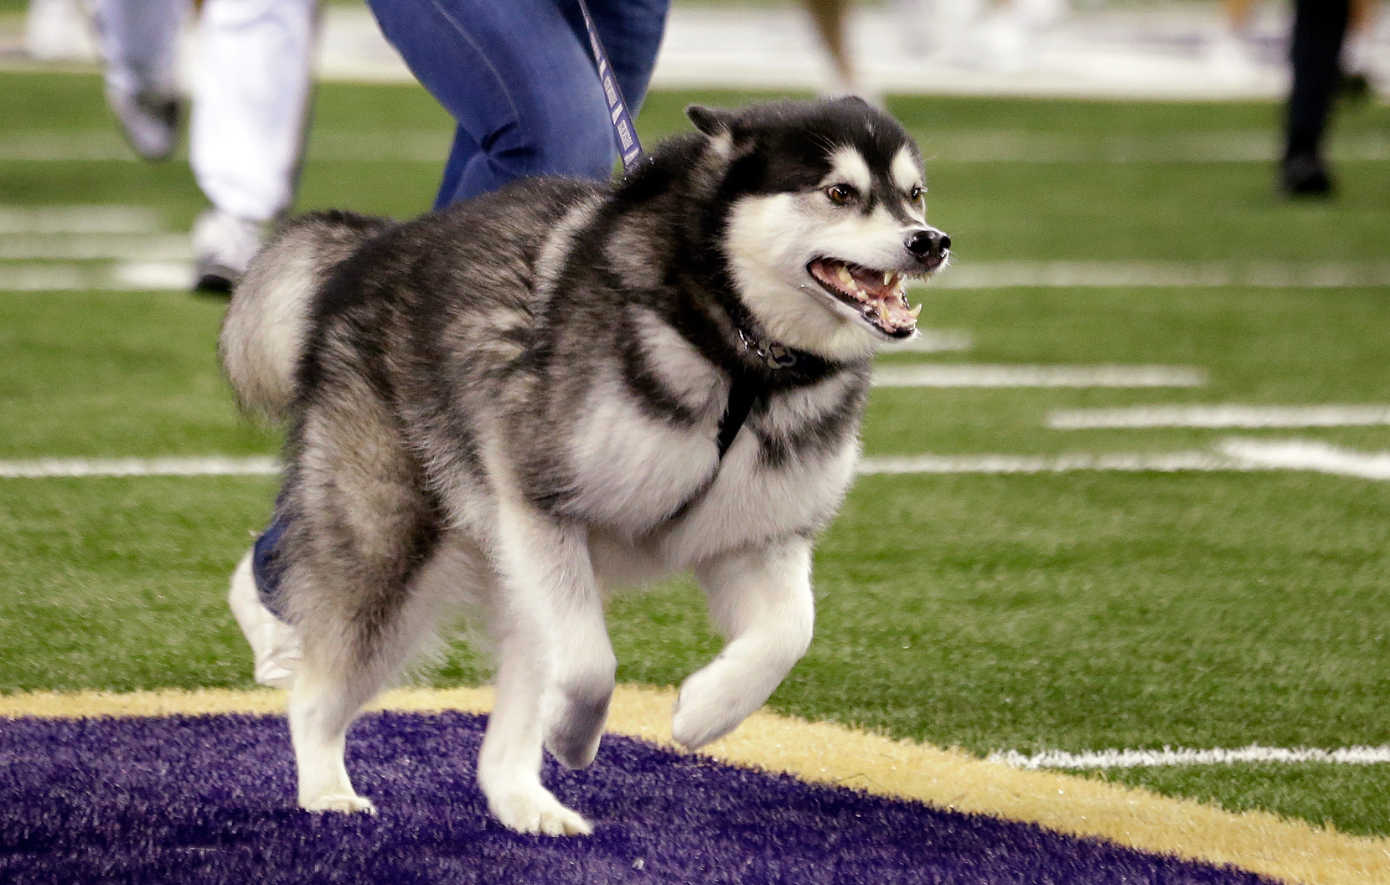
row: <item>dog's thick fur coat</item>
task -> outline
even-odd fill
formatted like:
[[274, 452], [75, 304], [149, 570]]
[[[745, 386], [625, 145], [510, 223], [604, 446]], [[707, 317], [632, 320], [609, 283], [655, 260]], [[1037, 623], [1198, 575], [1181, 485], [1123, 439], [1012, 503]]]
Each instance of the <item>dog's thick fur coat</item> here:
[[[587, 766], [597, 751], [617, 666], [604, 623], [602, 589], [693, 569], [727, 645], [716, 659], [684, 682], [674, 714], [675, 739], [695, 748], [724, 735], [764, 702], [812, 640], [812, 540], [834, 514], [853, 476], [873, 351], [884, 341], [914, 333], [901, 280], [939, 268], [950, 240], [924, 223], [918, 150], [895, 121], [855, 100], [761, 106], [734, 113], [692, 108], [698, 131], [663, 144], [630, 178], [612, 185], [536, 178], [403, 225], [334, 211], [289, 222], [258, 257], [234, 295], [220, 342], [225, 367], [244, 408], [289, 420], [277, 607], [301, 637], [304, 657], [291, 691], [290, 718], [303, 807], [321, 810], [371, 810], [352, 788], [342, 759], [346, 729], [362, 705], [391, 681], [455, 606], [481, 605], [498, 649], [497, 701], [480, 754], [478, 776], [494, 815], [514, 830], [560, 834], [588, 832], [590, 823], [558, 802], [539, 781], [543, 745], [566, 766]], [[719, 438], [733, 388], [752, 396], [746, 421], [721, 457]]]

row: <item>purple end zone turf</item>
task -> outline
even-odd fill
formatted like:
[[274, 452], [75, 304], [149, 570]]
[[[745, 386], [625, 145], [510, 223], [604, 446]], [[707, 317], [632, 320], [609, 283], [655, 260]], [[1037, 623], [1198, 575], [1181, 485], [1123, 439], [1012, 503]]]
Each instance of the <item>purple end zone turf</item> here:
[[592, 838], [551, 838], [514, 835], [491, 820], [472, 776], [483, 720], [478, 716], [386, 713], [365, 716], [350, 733], [348, 763], [359, 791], [377, 802], [379, 816], [315, 815], [296, 810], [288, 731], [282, 717], [222, 716], [80, 720], [0, 719], [0, 882], [19, 883], [452, 883], [559, 885], [570, 883], [778, 883], [805, 885], [864, 883], [1086, 883], [1271, 885], [1259, 876], [1052, 834], [1035, 826], [958, 813], [731, 767], [622, 738], [607, 736], [596, 763], [583, 773], [547, 769], [547, 784], [597, 825]]

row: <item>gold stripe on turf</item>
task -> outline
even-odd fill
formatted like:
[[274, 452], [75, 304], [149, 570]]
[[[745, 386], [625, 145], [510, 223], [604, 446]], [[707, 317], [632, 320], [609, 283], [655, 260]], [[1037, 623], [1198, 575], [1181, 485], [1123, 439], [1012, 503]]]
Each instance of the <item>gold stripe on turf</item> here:
[[[966, 753], [891, 739], [827, 723], [811, 723], [763, 711], [752, 716], [734, 734], [701, 751], [725, 762], [793, 774], [805, 780], [857, 787], [876, 794], [921, 800], [938, 807], [1034, 823], [1061, 833], [1100, 838], [1139, 849], [1219, 864], [1229, 864], [1289, 882], [1310, 885], [1363, 885], [1390, 882], [1390, 839], [1356, 837], [1259, 812], [1231, 813], [1192, 801], [1170, 798], [1114, 784], [1050, 772], [1018, 770], [987, 762]], [[285, 694], [275, 691], [173, 690], [122, 694], [87, 692], [72, 694], [38, 693], [0, 696], [0, 716], [77, 717], [228, 713], [277, 713], [283, 711]], [[614, 695], [608, 730], [670, 746], [669, 716], [675, 690], [620, 686]], [[484, 712], [491, 707], [491, 688], [430, 689], [404, 688], [383, 695], [372, 708], [426, 712], [453, 710]]]

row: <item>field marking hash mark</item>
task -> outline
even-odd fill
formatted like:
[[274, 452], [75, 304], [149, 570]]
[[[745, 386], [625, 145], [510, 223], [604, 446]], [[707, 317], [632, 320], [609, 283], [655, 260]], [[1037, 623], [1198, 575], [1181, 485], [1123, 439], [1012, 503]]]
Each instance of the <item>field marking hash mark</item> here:
[[1390, 425], [1390, 405], [1344, 405], [1262, 406], [1235, 404], [1202, 405], [1198, 404], [1062, 410], [1049, 412], [1046, 421], [1047, 428], [1063, 430], [1094, 429], [1142, 429], [1165, 428], [1243, 429], [1327, 427], [1357, 427]]
[[995, 751], [986, 756], [986, 761], [1026, 770], [1052, 769], [1079, 770], [1222, 765], [1245, 763], [1304, 763], [1308, 762], [1361, 765], [1390, 763], [1390, 745], [1372, 746], [1356, 746], [1329, 750], [1314, 748], [1279, 748], [1252, 744], [1242, 748], [1191, 749], [1166, 747], [1159, 750], [1110, 749], [1075, 753], [1059, 750], [1048, 750], [1033, 754], [1025, 754], [1014, 751]]

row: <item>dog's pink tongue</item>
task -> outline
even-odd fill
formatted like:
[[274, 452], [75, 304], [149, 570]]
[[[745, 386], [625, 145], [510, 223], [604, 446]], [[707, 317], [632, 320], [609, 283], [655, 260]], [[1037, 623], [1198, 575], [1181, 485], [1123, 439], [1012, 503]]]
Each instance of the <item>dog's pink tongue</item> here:
[[851, 270], [852, 276], [861, 289], [872, 298], [881, 299], [896, 294], [895, 289], [885, 282], [883, 274], [866, 268], [856, 267]]
[[831, 263], [824, 259], [817, 259], [811, 263], [810, 269], [815, 276], [824, 283], [833, 287], [839, 287], [839, 282], [835, 268]]

